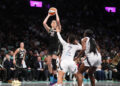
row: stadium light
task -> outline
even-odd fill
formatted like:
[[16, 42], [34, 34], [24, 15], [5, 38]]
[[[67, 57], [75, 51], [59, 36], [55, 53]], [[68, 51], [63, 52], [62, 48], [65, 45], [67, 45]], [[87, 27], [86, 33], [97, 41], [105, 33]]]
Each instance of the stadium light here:
[[116, 13], [116, 7], [105, 7], [105, 10], [110, 13], [111, 12], [112, 13]]
[[33, 7], [37, 7], [42, 8], [43, 4], [43, 2], [41, 1], [30, 1], [30, 6]]

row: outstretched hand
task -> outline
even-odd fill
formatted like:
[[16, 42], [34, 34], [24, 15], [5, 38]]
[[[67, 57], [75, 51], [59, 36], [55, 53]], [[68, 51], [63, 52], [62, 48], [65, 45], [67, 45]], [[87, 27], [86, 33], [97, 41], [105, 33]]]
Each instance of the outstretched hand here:
[[48, 12], [48, 17], [50, 17], [51, 16]]
[[56, 7], [56, 9], [55, 14], [59, 13], [58, 12]]

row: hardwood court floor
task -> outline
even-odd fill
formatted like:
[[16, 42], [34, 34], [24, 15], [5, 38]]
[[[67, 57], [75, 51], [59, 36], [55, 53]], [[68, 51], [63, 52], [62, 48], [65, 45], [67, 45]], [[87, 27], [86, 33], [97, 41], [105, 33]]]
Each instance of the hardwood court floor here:
[[[0, 83], [0, 86], [49, 86], [49, 82], [23, 82], [20, 84], [15, 84], [11, 85], [13, 84], [4, 83]], [[99, 81], [101, 82], [96, 82], [96, 86], [120, 86], [120, 82], [108, 81]], [[77, 83], [73, 82], [64, 82], [64, 85], [62, 86], [77, 86]], [[84, 86], [91, 86], [90, 83], [91, 82], [84, 82]]]

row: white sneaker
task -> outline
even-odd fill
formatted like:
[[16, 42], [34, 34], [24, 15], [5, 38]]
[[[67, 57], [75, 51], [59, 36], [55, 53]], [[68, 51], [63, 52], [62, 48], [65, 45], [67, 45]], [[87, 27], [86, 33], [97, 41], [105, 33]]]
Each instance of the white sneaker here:
[[51, 86], [58, 86], [57, 83], [53, 85]]
[[57, 83], [52, 86], [62, 86], [62, 84], [60, 84], [58, 85]]
[[20, 86], [21, 84], [22, 83], [18, 80], [13, 80], [12, 82], [12, 86]]

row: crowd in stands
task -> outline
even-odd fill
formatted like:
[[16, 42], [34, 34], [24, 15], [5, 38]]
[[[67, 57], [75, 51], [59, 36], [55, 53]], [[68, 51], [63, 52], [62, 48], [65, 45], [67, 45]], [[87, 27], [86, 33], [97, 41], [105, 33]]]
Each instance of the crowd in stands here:
[[[8, 6], [3, 4], [0, 7], [1, 8], [3, 13], [0, 14], [0, 22], [1, 20], [0, 27], [0, 80], [5, 81], [7, 81], [16, 78], [17, 74], [16, 71], [19, 72], [19, 80], [29, 80], [33, 81], [34, 80], [38, 80], [38, 81], [42, 80], [44, 81], [49, 79], [49, 72], [46, 63], [44, 59], [47, 57], [48, 53], [48, 45], [49, 47], [48, 40], [49, 42], [48, 36], [49, 36], [47, 32], [43, 27], [42, 23], [44, 19], [47, 14], [47, 11], [40, 15], [36, 14], [27, 15], [29, 14], [20, 13], [16, 11], [17, 9], [18, 11], [19, 7], [15, 10], [11, 12], [9, 16], [8, 11]], [[90, 27], [91, 27], [95, 34], [95, 38], [101, 49], [102, 61], [102, 62], [101, 66], [97, 69], [95, 74], [97, 80], [120, 80], [119, 75], [120, 77], [120, 62], [116, 65], [114, 69], [110, 66], [112, 63], [112, 61], [117, 55], [120, 59], [120, 36], [119, 34], [120, 30], [118, 30], [120, 22], [120, 21], [114, 14], [110, 14], [111, 15], [107, 17], [108, 14], [103, 15], [104, 11], [100, 14], [95, 11], [93, 11], [98, 8], [95, 5], [95, 9], [94, 8], [92, 13], [89, 8], [89, 5], [85, 5], [81, 10], [83, 11], [78, 11], [73, 9], [72, 7], [72, 13], [70, 9], [66, 11], [66, 10], [59, 12], [61, 10], [59, 5], [56, 6], [59, 7], [58, 11], [60, 14], [62, 29], [62, 33], [61, 33], [64, 39], [65, 39], [68, 33], [72, 32], [77, 35], [79, 42], [82, 39], [84, 30]], [[15, 68], [13, 64], [13, 53], [19, 46], [20, 41], [25, 43], [25, 49], [27, 50], [26, 59], [25, 59], [27, 67], [24, 70], [20, 71], [16, 69]], [[68, 74], [66, 74], [66, 80], [72, 80], [72, 75]], [[80, 59], [76, 62], [78, 65], [82, 62], [84, 58]], [[86, 70], [85, 77], [85, 78], [89, 78], [87, 76], [87, 72]], [[38, 65], [40, 61], [41, 65]], [[62, 2], [63, 1], [59, 1], [59, 3]], [[70, 8], [68, 6], [66, 9]], [[41, 9], [41, 13], [43, 12]], [[12, 6], [11, 9], [13, 9]], [[66, 14], [61, 14], [64, 13]], [[49, 21], [48, 24], [50, 23]]]

